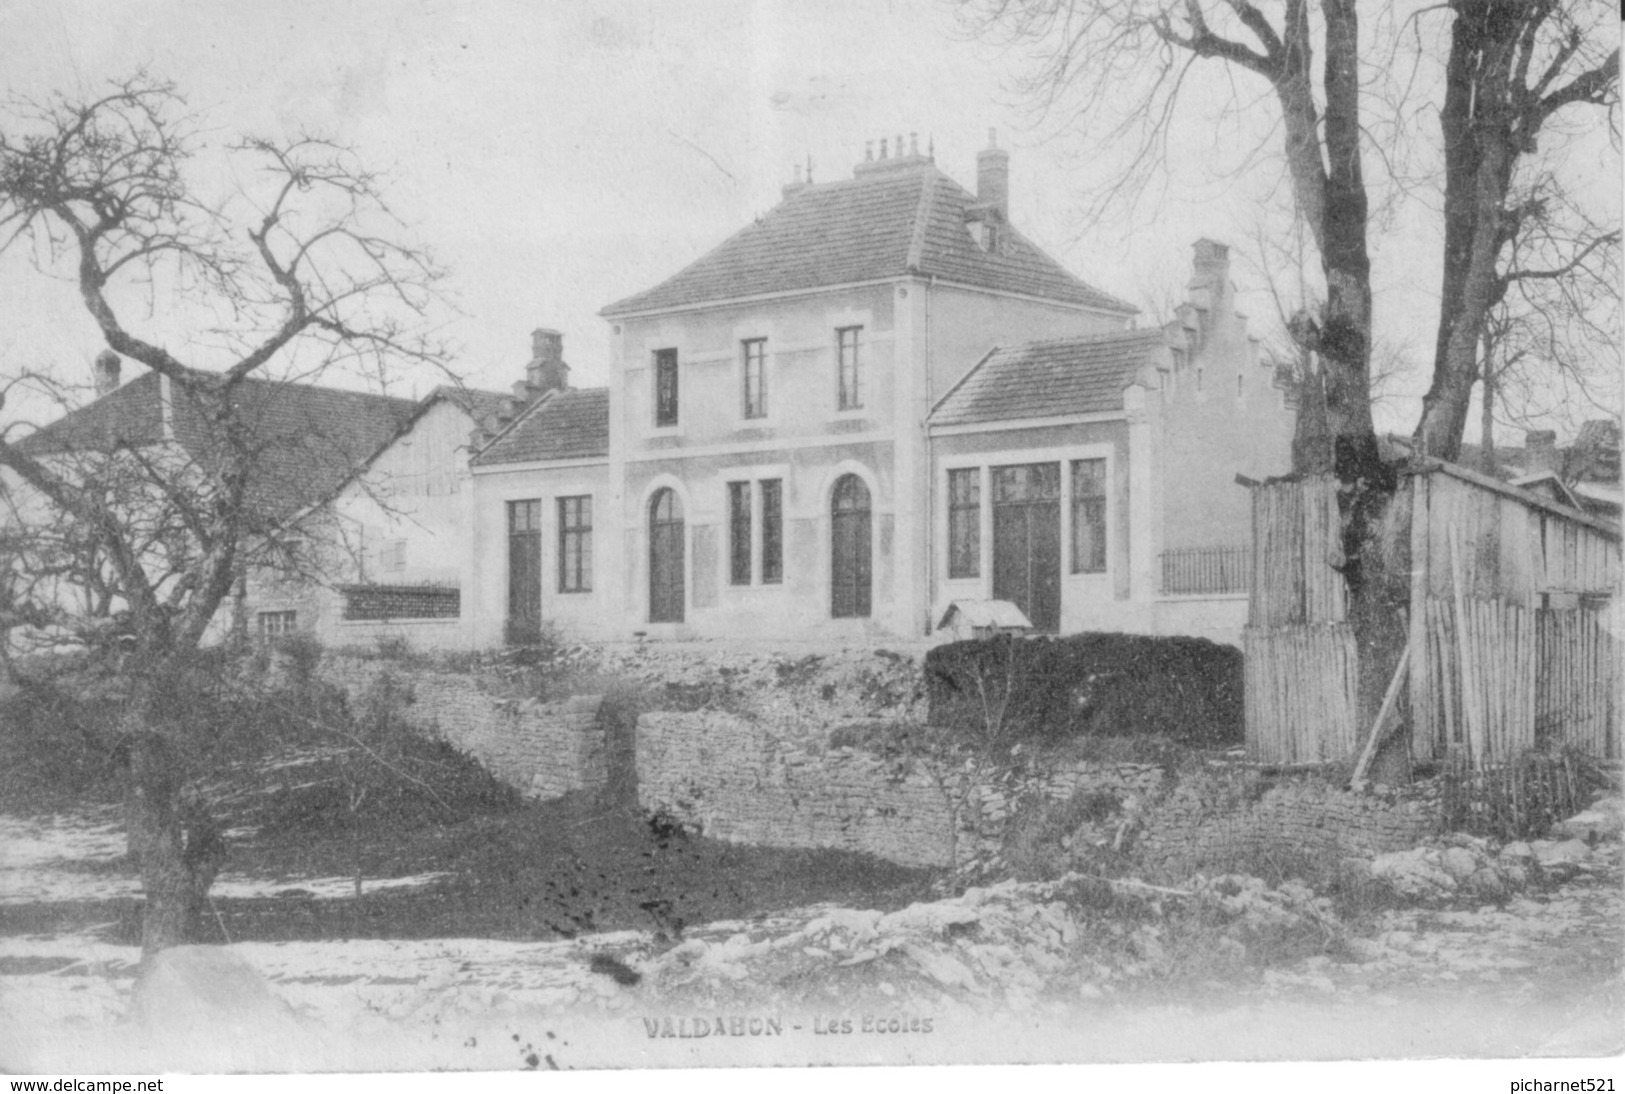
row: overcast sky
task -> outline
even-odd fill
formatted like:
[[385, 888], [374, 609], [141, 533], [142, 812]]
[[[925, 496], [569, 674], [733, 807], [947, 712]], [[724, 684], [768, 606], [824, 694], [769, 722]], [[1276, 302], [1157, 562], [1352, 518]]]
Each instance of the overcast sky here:
[[[141, 66], [177, 83], [219, 141], [247, 132], [331, 131], [390, 174], [392, 202], [449, 268], [460, 312], [447, 323], [467, 383], [503, 389], [520, 376], [534, 326], [560, 328], [578, 385], [602, 383], [608, 354], [603, 305], [662, 280], [773, 205], [795, 164], [811, 157], [816, 181], [847, 177], [868, 141], [916, 131], [948, 175], [973, 188], [974, 157], [992, 127], [1012, 153], [1012, 210], [1015, 223], [1087, 282], [1152, 309], [1183, 292], [1193, 239], [1205, 234], [1247, 250], [1261, 220], [1259, 178], [1216, 177], [1204, 168], [1232, 154], [1235, 137], [1191, 118], [1176, 135], [1178, 172], [1168, 195], [1099, 223], [1080, 216], [1094, 185], [1089, 148], [1053, 138], [1006, 89], [1020, 61], [962, 35], [943, 0], [733, 0], [552, 2], [421, 0], [131, 0], [43, 0], [0, 5], [0, 77], [14, 91], [40, 95], [59, 88], [87, 90]], [[0, 361], [82, 371], [102, 345], [67, 283], [45, 285], [14, 256], [0, 260], [0, 287], [9, 317], [0, 334]], [[1426, 225], [1404, 224], [1378, 244], [1378, 317], [1391, 338], [1412, 343], [1419, 363], [1431, 357], [1430, 299], [1437, 283], [1437, 242]], [[1273, 326], [1273, 306], [1256, 271], [1238, 260], [1234, 273], [1256, 327]], [[1409, 429], [1416, 405], [1402, 398], [1387, 409], [1386, 424]], [[396, 390], [425, 392], [435, 377], [406, 373]]]

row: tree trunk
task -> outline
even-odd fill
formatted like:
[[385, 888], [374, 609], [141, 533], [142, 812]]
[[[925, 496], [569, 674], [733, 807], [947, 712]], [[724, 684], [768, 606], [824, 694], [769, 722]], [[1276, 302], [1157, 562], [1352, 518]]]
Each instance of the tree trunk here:
[[209, 889], [224, 859], [224, 841], [218, 826], [196, 789], [185, 784], [184, 764], [145, 701], [155, 688], [139, 685], [126, 718], [128, 749], [126, 821], [130, 850], [138, 864], [144, 895], [142, 950], [144, 961], [162, 949], [197, 941]]
[[1481, 433], [1481, 469], [1484, 475], [1495, 477], [1497, 472], [1493, 427], [1493, 409], [1496, 392], [1495, 376], [1488, 354], [1486, 354], [1482, 378]]
[[1397, 486], [1397, 472], [1382, 459], [1371, 413], [1370, 361], [1372, 322], [1371, 270], [1367, 242], [1369, 215], [1360, 154], [1358, 34], [1355, 0], [1326, 0], [1325, 127], [1327, 174], [1322, 254], [1328, 296], [1319, 335], [1333, 471], [1337, 482], [1342, 535], [1341, 568], [1348, 594], [1348, 622], [1353, 629], [1359, 660], [1357, 719], [1362, 732], [1372, 726], [1405, 642], [1407, 627], [1403, 610], [1409, 600], [1405, 574], [1390, 550], [1387, 520]]

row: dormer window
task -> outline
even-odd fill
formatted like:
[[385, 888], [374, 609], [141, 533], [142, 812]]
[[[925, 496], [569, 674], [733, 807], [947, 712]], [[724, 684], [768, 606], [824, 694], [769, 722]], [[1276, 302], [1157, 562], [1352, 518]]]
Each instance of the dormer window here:
[[969, 223], [968, 228], [971, 235], [980, 250], [985, 252], [989, 250], [993, 239], [993, 233], [990, 225], [983, 221], [978, 220]]

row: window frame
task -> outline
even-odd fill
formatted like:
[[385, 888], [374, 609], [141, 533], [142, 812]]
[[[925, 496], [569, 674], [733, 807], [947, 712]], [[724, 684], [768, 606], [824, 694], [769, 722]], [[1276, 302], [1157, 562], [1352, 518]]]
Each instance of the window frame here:
[[[948, 516], [947, 543], [948, 557], [947, 580], [977, 579], [981, 577], [981, 542], [982, 470], [980, 466], [948, 468], [946, 488], [948, 499], [947, 512]], [[969, 482], [972, 497], [967, 501], [956, 495], [955, 482]], [[968, 542], [961, 547], [958, 538], [962, 534], [966, 536]], [[968, 567], [960, 564], [968, 562]]]
[[837, 412], [850, 412], [864, 409], [862, 374], [862, 355], [861, 351], [863, 324], [836, 327]]
[[728, 560], [729, 584], [733, 586], [748, 586], [754, 583], [753, 537], [753, 483], [749, 480], [732, 480], [727, 482], [728, 530]]
[[[756, 480], [757, 501], [760, 512], [760, 553], [759, 580], [761, 585], [778, 585], [784, 582], [783, 489], [783, 477], [771, 477]], [[770, 492], [773, 499], [771, 510], [769, 504]]]
[[[1078, 576], [1095, 576], [1110, 573], [1110, 481], [1110, 463], [1106, 457], [1075, 457], [1068, 460], [1067, 485], [1070, 513], [1068, 573]], [[1082, 557], [1084, 543], [1078, 532], [1086, 520], [1094, 534], [1089, 539], [1093, 557], [1087, 560]], [[1087, 477], [1081, 476], [1080, 471], [1084, 465], [1098, 465], [1098, 472]], [[1079, 485], [1089, 482], [1098, 484], [1098, 492], [1082, 493]], [[1098, 512], [1098, 519], [1089, 519], [1089, 512]]]
[[768, 418], [767, 368], [766, 336], [741, 339], [742, 368], [741, 397], [741, 417], [751, 422]]
[[298, 632], [297, 609], [278, 609], [256, 612], [257, 636], [263, 642], [272, 642]]
[[679, 427], [680, 423], [680, 360], [678, 351], [674, 346], [653, 350], [653, 425], [658, 429]]
[[593, 590], [593, 494], [556, 496], [557, 532], [557, 592], [562, 595], [590, 594]]

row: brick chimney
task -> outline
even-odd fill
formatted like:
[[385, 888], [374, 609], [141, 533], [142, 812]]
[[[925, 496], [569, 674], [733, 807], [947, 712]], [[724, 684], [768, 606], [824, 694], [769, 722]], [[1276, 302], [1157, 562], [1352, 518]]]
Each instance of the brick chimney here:
[[1556, 472], [1560, 470], [1560, 458], [1556, 442], [1556, 432], [1552, 430], [1527, 430], [1525, 436], [1525, 472], [1531, 474], [1547, 471]]
[[989, 146], [977, 154], [977, 203], [995, 207], [1003, 219], [1009, 221], [1009, 153], [996, 146], [996, 129], [989, 128]]
[[108, 395], [120, 385], [121, 359], [116, 353], [109, 349], [105, 349], [93, 360], [93, 376], [95, 393], [98, 398]]
[[526, 382], [537, 394], [551, 390], [568, 390], [568, 380], [569, 366], [563, 361], [562, 346], [562, 335], [559, 331], [545, 328], [538, 328], [532, 332], [532, 358], [526, 369]]
[[1200, 312], [1204, 328], [1212, 323], [1223, 307], [1230, 291], [1228, 246], [1207, 238], [1200, 238], [1193, 245], [1193, 272], [1187, 286], [1189, 303]]

